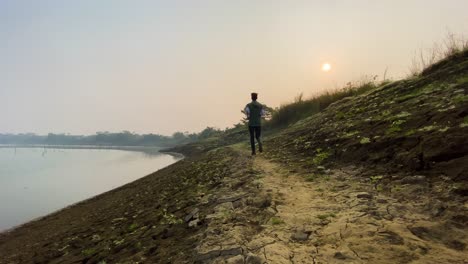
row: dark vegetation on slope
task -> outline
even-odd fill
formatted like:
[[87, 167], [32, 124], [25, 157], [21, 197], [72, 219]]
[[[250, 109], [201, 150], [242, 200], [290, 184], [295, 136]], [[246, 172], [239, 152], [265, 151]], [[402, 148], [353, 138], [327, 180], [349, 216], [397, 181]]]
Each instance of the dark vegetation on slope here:
[[359, 163], [382, 168], [391, 171], [416, 171], [433, 175], [445, 175], [456, 181], [468, 180], [468, 51], [464, 51], [448, 58], [427, 69], [419, 76], [388, 84], [355, 97], [349, 97], [335, 103], [319, 114], [300, 121], [267, 141], [266, 146], [270, 146], [269, 150], [272, 157], [284, 162], [292, 162], [293, 156], [303, 166], [314, 166], [331, 161], [339, 163]]

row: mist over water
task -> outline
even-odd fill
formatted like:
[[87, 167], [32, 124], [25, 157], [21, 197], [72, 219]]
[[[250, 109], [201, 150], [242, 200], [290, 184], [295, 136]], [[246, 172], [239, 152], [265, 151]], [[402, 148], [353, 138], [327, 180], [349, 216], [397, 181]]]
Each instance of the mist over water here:
[[83, 200], [126, 184], [176, 162], [178, 158], [168, 155], [159, 153], [155, 154], [149, 154], [135, 151], [113, 150], [85, 149], [0, 148], [0, 231], [5, 230]]

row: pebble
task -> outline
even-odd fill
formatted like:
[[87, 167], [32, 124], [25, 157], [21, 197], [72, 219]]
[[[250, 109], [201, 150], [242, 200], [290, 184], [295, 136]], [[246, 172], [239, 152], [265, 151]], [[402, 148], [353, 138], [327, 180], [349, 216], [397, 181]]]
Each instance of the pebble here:
[[366, 192], [362, 192], [357, 194], [357, 198], [364, 199], [372, 199], [373, 197], [372, 195]]
[[306, 233], [301, 231], [299, 231], [295, 233], [290, 237], [294, 240], [299, 241], [304, 241], [308, 240], [309, 236], [310, 235]]

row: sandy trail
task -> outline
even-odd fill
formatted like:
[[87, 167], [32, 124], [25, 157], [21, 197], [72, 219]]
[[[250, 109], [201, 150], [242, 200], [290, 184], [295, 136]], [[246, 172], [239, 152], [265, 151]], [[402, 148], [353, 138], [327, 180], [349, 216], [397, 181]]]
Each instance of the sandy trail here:
[[267, 263], [468, 263], [468, 256], [464, 245], [468, 244], [465, 227], [455, 227], [443, 219], [439, 220], [433, 218], [434, 208], [427, 209], [430, 202], [424, 202], [429, 194], [421, 193], [421, 199], [412, 201], [384, 195], [368, 182], [356, 176], [358, 170], [352, 168], [330, 171], [324, 175], [312, 176], [293, 173], [261, 156], [256, 156], [254, 160], [253, 167], [261, 171], [260, 181], [262, 192], [266, 195], [270, 195], [272, 199], [271, 208], [275, 215], [264, 225], [264, 229], [246, 243], [247, 249], [259, 256]]

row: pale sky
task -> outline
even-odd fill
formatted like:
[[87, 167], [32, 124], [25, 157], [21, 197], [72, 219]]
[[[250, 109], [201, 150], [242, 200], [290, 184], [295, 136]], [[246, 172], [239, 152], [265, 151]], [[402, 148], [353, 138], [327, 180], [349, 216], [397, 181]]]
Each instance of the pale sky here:
[[[49, 133], [93, 134], [97, 131], [152, 133], [170, 134], [176, 131], [198, 132], [207, 126], [224, 128], [238, 122], [242, 117], [240, 111], [250, 99], [250, 91], [259, 92], [259, 101], [273, 107], [292, 100], [299, 93], [310, 96], [360, 78], [365, 75], [382, 75], [386, 68], [390, 77], [399, 78], [407, 75], [415, 50], [431, 47], [434, 42], [443, 40], [448, 31], [461, 35], [468, 33], [468, 0], [366, 0], [280, 1], [248, 0], [223, 1], [219, 0], [151, 1], [129, 0], [31, 1], [13, 0], [0, 0], [0, 133]], [[326, 73], [320, 69], [325, 61], [331, 64], [332, 70]]]

